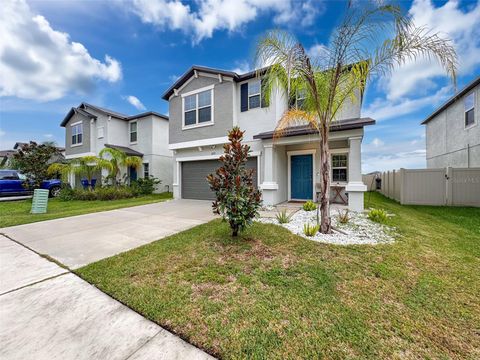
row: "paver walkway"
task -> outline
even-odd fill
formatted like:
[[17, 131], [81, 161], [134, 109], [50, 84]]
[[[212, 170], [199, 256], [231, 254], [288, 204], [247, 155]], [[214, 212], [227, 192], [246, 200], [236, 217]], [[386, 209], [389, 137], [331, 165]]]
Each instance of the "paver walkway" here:
[[[208, 203], [204, 202], [173, 201], [125, 209], [61, 219], [1, 229], [19, 243], [0, 235], [0, 360], [84, 359], [213, 359], [208, 355], [113, 299], [67, 270], [35, 252], [45, 253], [62, 262], [66, 259], [68, 266], [75, 267], [135, 247], [207, 221], [212, 218]], [[123, 234], [121, 246], [115, 246], [114, 239]], [[103, 246], [96, 246], [100, 255], [88, 248], [98, 242]], [[161, 222], [156, 213], [160, 208], [166, 220]], [[113, 225], [110, 241], [105, 228]], [[66, 235], [58, 234], [72, 226]], [[139, 231], [137, 235], [132, 231], [136, 226]], [[98, 215], [100, 220], [90, 226]], [[94, 237], [98, 230], [100, 236]]]

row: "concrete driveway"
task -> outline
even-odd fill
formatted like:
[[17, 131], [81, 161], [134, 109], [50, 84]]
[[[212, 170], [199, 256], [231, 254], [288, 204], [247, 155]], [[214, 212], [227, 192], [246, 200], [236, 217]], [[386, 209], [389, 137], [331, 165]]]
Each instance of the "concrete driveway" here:
[[138, 359], [151, 360], [160, 359], [213, 359], [208, 355], [118, 302], [70, 272], [6, 237], [0, 235], [0, 359], [4, 360], [101, 359]]
[[36, 359], [127, 359], [132, 360], [149, 359], [212, 359], [210, 356], [123, 305], [41, 254], [48, 255], [71, 268], [75, 268], [145, 244], [213, 219], [209, 202], [181, 200], [166, 202], [42, 222], [0, 229], [9, 238], [0, 235], [0, 359]]
[[97, 261], [151, 242], [212, 220], [214, 217], [211, 210], [211, 202], [196, 200], [172, 200], [163, 202], [121, 209], [52, 220], [0, 229], [0, 232], [41, 254], [46, 254], [72, 269]]

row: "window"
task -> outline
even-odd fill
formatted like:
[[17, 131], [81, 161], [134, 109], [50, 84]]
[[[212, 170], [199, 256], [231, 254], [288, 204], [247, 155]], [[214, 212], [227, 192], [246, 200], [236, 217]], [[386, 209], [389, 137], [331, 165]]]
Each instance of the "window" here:
[[472, 94], [467, 95], [464, 100], [465, 112], [465, 127], [469, 127], [475, 123], [475, 93], [470, 93]]
[[297, 91], [296, 96], [296, 108], [299, 109], [303, 109], [303, 105], [305, 101], [306, 97], [306, 91], [302, 89], [301, 89]]
[[212, 90], [207, 90], [199, 93], [183, 97], [184, 105], [184, 126], [186, 127], [204, 124], [213, 122], [212, 109]]
[[83, 131], [83, 127], [82, 123], [72, 124], [72, 145], [81, 145], [82, 143]]
[[149, 176], [149, 163], [144, 163], [143, 166], [144, 174], [144, 178], [148, 178]]
[[4, 171], [0, 171], [0, 180], [18, 180], [19, 178], [16, 171], [6, 170], [2, 170]]
[[248, 99], [249, 109], [257, 108], [260, 107], [261, 103], [261, 82], [262, 81], [259, 80], [249, 83], [248, 88]]
[[347, 154], [333, 154], [332, 157], [332, 182], [347, 182]]
[[102, 126], [100, 127], [98, 127], [97, 130], [97, 135], [99, 139], [104, 137], [104, 127]]
[[130, 143], [136, 143], [137, 141], [137, 123], [135, 120], [134, 122], [130, 122], [129, 126], [130, 138]]

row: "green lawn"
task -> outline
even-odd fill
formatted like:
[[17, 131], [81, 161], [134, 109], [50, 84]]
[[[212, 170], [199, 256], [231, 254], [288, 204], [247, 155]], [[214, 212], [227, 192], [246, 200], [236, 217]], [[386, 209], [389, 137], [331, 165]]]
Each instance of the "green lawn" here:
[[394, 244], [373, 246], [338, 246], [319, 244], [291, 234], [285, 229], [274, 225], [256, 224], [237, 240], [232, 240], [226, 224], [218, 220], [85, 267], [78, 270], [78, 274], [104, 291], [154, 321], [208, 352], [226, 359], [349, 358], [472, 358], [480, 358], [480, 209], [402, 206], [377, 194], [366, 195], [370, 206], [386, 209], [395, 215], [389, 222], [398, 229], [400, 236]]
[[48, 212], [45, 214], [30, 214], [31, 206], [31, 199], [18, 201], [6, 201], [0, 202], [0, 228], [5, 227], [47, 220], [84, 214], [140, 205], [163, 201], [172, 197], [171, 193], [156, 194], [128, 199], [105, 201], [81, 201], [77, 200], [67, 201], [62, 201], [58, 199], [49, 199], [48, 206]]

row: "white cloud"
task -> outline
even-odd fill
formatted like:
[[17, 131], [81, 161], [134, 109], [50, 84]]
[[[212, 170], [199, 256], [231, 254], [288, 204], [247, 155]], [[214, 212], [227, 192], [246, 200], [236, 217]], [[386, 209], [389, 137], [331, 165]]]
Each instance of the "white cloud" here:
[[0, 14], [0, 75], [0, 96], [14, 96], [20, 98], [47, 101], [61, 98], [70, 92], [81, 93], [86, 93], [92, 90], [98, 80], [115, 82], [122, 78], [121, 64], [106, 54], [104, 62], [92, 57], [82, 44], [71, 40], [68, 34], [53, 29], [43, 16], [34, 14], [24, 0], [3, 2]]
[[328, 49], [325, 45], [316, 43], [318, 44], [316, 44], [312, 45], [308, 50], [307, 48], [307, 53], [310, 57], [315, 58], [324, 57], [328, 54], [329, 50]]
[[446, 100], [451, 94], [451, 86], [446, 86], [431, 95], [414, 98], [416, 99], [403, 98], [396, 100], [385, 99], [377, 98], [364, 109], [362, 113], [364, 115], [380, 121], [392, 118], [397, 118], [421, 109], [427, 107], [434, 107], [438, 106]]
[[405, 139], [398, 141], [391, 141], [385, 142], [375, 137], [370, 143], [362, 145], [362, 173], [368, 173], [374, 171], [383, 171], [404, 168], [424, 168], [426, 165], [426, 160], [425, 139], [421, 137], [414, 137], [416, 138]]
[[140, 110], [146, 110], [146, 108], [142, 102], [136, 97], [132, 95], [127, 96], [123, 97], [124, 99], [137, 109]]
[[[414, 0], [409, 12], [416, 26], [424, 26], [443, 37], [451, 39], [457, 52], [459, 63], [458, 71], [459, 75], [470, 74], [480, 63], [480, 2], [472, 3], [465, 11], [460, 8], [459, 1], [451, 0], [446, 2], [443, 6], [437, 7], [429, 0]], [[396, 100], [401, 98], [408, 94], [419, 90], [428, 91], [435, 87], [434, 79], [441, 76], [445, 76], [445, 72], [437, 62], [423, 59], [416, 61], [411, 61], [402, 66], [393, 73], [391, 77], [383, 81], [389, 99]]]
[[371, 143], [372, 145], [376, 147], [383, 146], [384, 144], [384, 143], [381, 139], [377, 138], [374, 138]]
[[43, 136], [48, 139], [53, 139], [54, 137], [54, 135], [52, 134], [44, 134]]
[[6, 135], [6, 132], [4, 130], [0, 129], [0, 137], [2, 137]]
[[138, 15], [144, 23], [150, 23], [162, 30], [179, 30], [187, 34], [193, 34], [193, 43], [198, 43], [204, 39], [212, 37], [214, 30], [225, 30], [231, 32], [241, 29], [243, 25], [253, 20], [262, 12], [270, 11], [274, 13], [274, 22], [279, 25], [310, 26], [318, 15], [324, 12], [325, 8], [322, 1], [314, 0], [305, 0], [301, 1], [287, 0], [280, 1], [276, 0], [199, 0], [194, 3], [198, 6], [194, 9], [189, 4], [185, 4], [179, 0], [134, 0], [132, 9], [134, 13]]
[[252, 70], [252, 68], [249, 63], [248, 61], [241, 61], [236, 63], [236, 67], [230, 70], [230, 71], [234, 72], [238, 74], [244, 74]]

